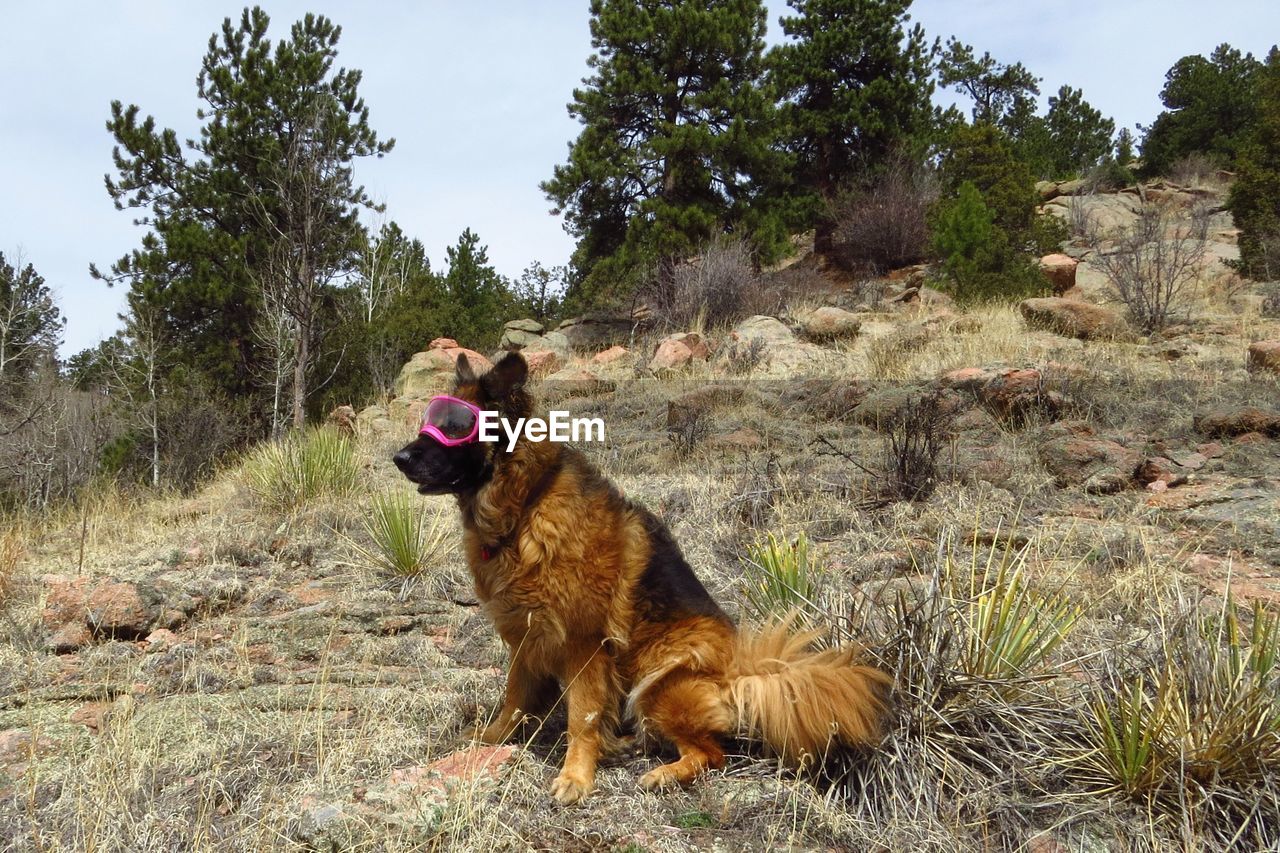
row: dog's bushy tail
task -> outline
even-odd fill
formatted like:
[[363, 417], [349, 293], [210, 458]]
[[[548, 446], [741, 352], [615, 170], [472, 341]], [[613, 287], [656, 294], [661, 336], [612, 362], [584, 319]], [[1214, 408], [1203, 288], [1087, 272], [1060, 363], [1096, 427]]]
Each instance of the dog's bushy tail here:
[[858, 649], [814, 650], [813, 643], [820, 631], [799, 629], [795, 613], [756, 631], [741, 630], [728, 676], [728, 699], [736, 710], [741, 733], [760, 739], [789, 765], [801, 766], [824, 755], [834, 745], [857, 747], [874, 745], [882, 739], [889, 703], [891, 676], [874, 667], [857, 663]]

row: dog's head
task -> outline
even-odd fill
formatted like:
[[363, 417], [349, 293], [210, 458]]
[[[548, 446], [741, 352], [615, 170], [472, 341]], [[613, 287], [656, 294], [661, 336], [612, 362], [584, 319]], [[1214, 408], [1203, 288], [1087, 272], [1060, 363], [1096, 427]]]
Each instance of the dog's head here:
[[[421, 434], [393, 456], [393, 462], [408, 479], [418, 485], [421, 494], [462, 494], [480, 488], [491, 476], [498, 456], [504, 453], [505, 442], [474, 442], [448, 447], [429, 435]], [[514, 352], [506, 355], [489, 371], [478, 377], [464, 355], [459, 355], [456, 365], [456, 377], [451, 395], [474, 404], [482, 409], [497, 411], [500, 417], [512, 420], [528, 417], [532, 410], [532, 400], [524, 389], [528, 368], [523, 357]]]

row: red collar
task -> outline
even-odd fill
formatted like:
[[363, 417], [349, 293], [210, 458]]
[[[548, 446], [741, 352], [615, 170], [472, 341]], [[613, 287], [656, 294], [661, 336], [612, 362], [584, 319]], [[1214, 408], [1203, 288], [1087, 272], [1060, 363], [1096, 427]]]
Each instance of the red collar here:
[[484, 545], [482, 544], [480, 548], [480, 556], [483, 561], [490, 561], [495, 555], [497, 550], [497, 546]]

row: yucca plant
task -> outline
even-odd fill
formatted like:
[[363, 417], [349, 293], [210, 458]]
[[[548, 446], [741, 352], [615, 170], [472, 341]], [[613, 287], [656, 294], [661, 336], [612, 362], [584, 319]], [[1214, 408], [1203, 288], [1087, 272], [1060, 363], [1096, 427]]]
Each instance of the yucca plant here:
[[771, 533], [762, 540], [749, 547], [746, 561], [749, 571], [744, 590], [748, 602], [757, 615], [766, 620], [795, 611], [802, 612], [811, 610], [817, 602], [819, 571], [812, 561], [809, 543], [803, 533], [791, 542], [781, 542]]
[[982, 591], [968, 604], [966, 617], [967, 627], [960, 667], [972, 677], [993, 680], [1015, 679], [1041, 667], [1060, 644], [1079, 618], [1081, 610], [1060, 595], [1041, 596], [1031, 591], [1023, 580], [1021, 557], [1001, 564], [995, 572], [988, 571]]
[[1142, 802], [1146, 808], [1172, 816], [1176, 823], [1197, 825], [1208, 837], [1231, 840], [1229, 847], [1242, 838], [1259, 847], [1280, 843], [1280, 691], [1275, 672], [1279, 618], [1255, 603], [1249, 629], [1243, 628], [1239, 609], [1229, 599], [1218, 617], [1185, 619], [1166, 636], [1159, 660], [1148, 662], [1126, 676], [1111, 674], [1081, 713], [1087, 746], [1078, 759], [1081, 771], [1103, 790], [1116, 791]]
[[[1146, 693], [1145, 679], [1140, 674], [1126, 687], [1115, 688], [1113, 696], [1096, 695], [1090, 703], [1082, 721], [1095, 747], [1086, 760], [1112, 780], [1116, 789], [1128, 795], [1155, 790], [1163, 782], [1164, 772], [1156, 743], [1162, 723], [1158, 716], [1164, 703], [1152, 700]], [[1163, 695], [1167, 687], [1156, 694]]]
[[354, 442], [331, 427], [313, 427], [298, 433], [292, 433], [279, 441], [260, 445], [249, 453], [242, 467], [244, 481], [259, 503], [271, 509], [288, 512], [322, 496], [344, 496], [353, 492], [359, 483], [360, 466]]
[[449, 530], [443, 520], [444, 514], [441, 509], [428, 510], [409, 493], [395, 493], [375, 496], [363, 526], [372, 545], [367, 546], [355, 544], [367, 567], [405, 581], [411, 581], [420, 577], [437, 562]]

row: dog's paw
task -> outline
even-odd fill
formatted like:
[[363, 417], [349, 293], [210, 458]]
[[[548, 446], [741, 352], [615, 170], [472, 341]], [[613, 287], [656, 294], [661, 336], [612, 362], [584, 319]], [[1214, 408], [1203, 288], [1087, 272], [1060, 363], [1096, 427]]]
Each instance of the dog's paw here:
[[585, 779], [564, 770], [551, 784], [551, 794], [556, 801], [563, 805], [570, 805], [580, 801], [590, 794], [594, 787], [593, 780]]
[[646, 790], [653, 791], [678, 787], [686, 784], [686, 780], [682, 778], [678, 772], [672, 768], [672, 765], [662, 765], [643, 775], [639, 781], [640, 787]]

